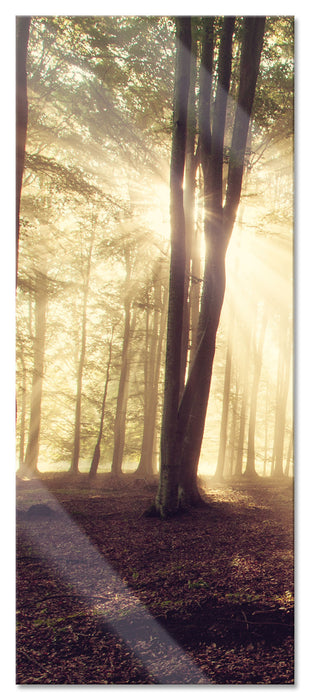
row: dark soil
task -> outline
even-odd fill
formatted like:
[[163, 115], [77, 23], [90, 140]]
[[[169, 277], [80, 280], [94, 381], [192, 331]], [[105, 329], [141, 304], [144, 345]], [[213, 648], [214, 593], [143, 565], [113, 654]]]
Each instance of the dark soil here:
[[73, 479], [66, 475], [48, 474], [38, 480], [17, 481], [17, 684], [175, 684], [208, 682], [214, 684], [294, 684], [293, 608], [294, 563], [293, 558], [293, 484], [287, 480], [257, 479], [253, 484], [243, 481], [221, 485], [209, 482], [206, 495], [207, 507], [183, 513], [168, 522], [144, 516], [154, 497], [156, 486], [129, 475], [116, 482], [108, 475], [98, 476], [95, 484], [89, 487], [86, 474]]

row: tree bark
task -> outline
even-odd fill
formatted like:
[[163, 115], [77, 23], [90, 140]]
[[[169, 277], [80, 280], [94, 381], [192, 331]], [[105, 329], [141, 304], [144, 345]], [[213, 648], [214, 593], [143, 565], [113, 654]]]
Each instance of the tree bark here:
[[[158, 390], [163, 341], [167, 317], [168, 287], [164, 287], [164, 293], [163, 300], [161, 300], [161, 282], [157, 279], [154, 284], [154, 300], [155, 306], [153, 327], [148, 370], [146, 373], [148, 381], [146, 387], [144, 422], [142, 443], [140, 461], [135, 474], [144, 478], [149, 478], [154, 474], [155, 468], [154, 452], [156, 440], [156, 420], [158, 401]], [[158, 318], [159, 314], [160, 309], [160, 323]]]
[[[162, 445], [168, 445], [170, 450], [162, 451], [160, 491], [156, 501], [162, 517], [172, 514], [182, 505], [195, 505], [201, 502], [197, 486], [197, 472], [211, 382], [216, 337], [225, 291], [225, 258], [240, 199], [244, 157], [250, 117], [254, 96], [264, 32], [264, 18], [246, 17], [244, 21], [244, 36], [242, 48], [239, 89], [228, 175], [226, 202], [223, 208], [223, 153], [227, 98], [230, 81], [234, 17], [224, 17], [218, 60], [218, 80], [211, 135], [210, 121], [211, 79], [208, 70], [201, 70], [200, 133], [200, 143], [201, 161], [204, 179], [204, 190], [206, 257], [199, 323], [197, 351], [176, 416], [175, 411], [179, 382], [174, 383], [174, 400], [168, 405], [173, 407], [169, 417], [164, 413]], [[203, 66], [210, 66], [212, 54], [212, 26], [209, 19], [205, 25], [202, 59]], [[174, 299], [179, 288], [178, 305], [174, 305], [174, 309], [178, 309], [179, 319], [182, 300], [181, 285], [184, 291], [184, 263], [182, 269], [182, 285], [171, 284], [170, 293]], [[169, 392], [173, 391], [171, 380], [176, 377], [168, 363], [166, 367], [166, 382]], [[173, 332], [179, 327], [171, 325]], [[177, 343], [181, 336], [176, 333]], [[168, 338], [169, 334], [169, 320], [168, 316]], [[177, 369], [179, 377], [179, 359]], [[171, 210], [174, 202], [172, 197]]]
[[106, 371], [106, 376], [104, 389], [101, 407], [100, 419], [100, 423], [96, 446], [95, 447], [90, 469], [89, 476], [89, 480], [92, 481], [95, 479], [97, 472], [99, 464], [100, 458], [100, 445], [102, 437], [105, 408], [106, 400], [108, 389], [110, 373], [112, 355], [113, 333], [113, 329], [112, 327], [111, 337], [109, 345], [109, 353]]
[[69, 472], [74, 475], [78, 474], [78, 470], [80, 451], [81, 410], [82, 396], [83, 373], [85, 360], [86, 348], [87, 324], [87, 304], [89, 291], [89, 287], [91, 263], [95, 234], [93, 229], [91, 237], [86, 265], [86, 270], [83, 293], [82, 331], [81, 336], [81, 344], [77, 375], [77, 388], [75, 412], [74, 436], [72, 458], [71, 464]]
[[[238, 403], [238, 386], [236, 386], [235, 392], [232, 398], [232, 410], [230, 430], [228, 445], [228, 449], [226, 453], [225, 461], [227, 474], [228, 473], [231, 477], [234, 473], [236, 444], [236, 427], [237, 423]], [[224, 474], [225, 472], [225, 464], [224, 466]]]
[[287, 478], [289, 476], [289, 472], [290, 464], [293, 454], [293, 428], [290, 433], [290, 436], [288, 449], [287, 454], [286, 465], [284, 474]]
[[286, 409], [290, 375], [291, 343], [290, 327], [287, 329], [287, 321], [286, 314], [282, 313], [280, 319], [280, 331], [279, 338], [280, 342], [279, 349], [278, 375], [277, 379], [276, 402], [275, 422], [274, 431], [274, 440], [272, 464], [272, 472], [274, 476], [283, 477], [283, 457], [286, 415]]
[[232, 355], [230, 342], [230, 338], [228, 338], [228, 342], [226, 354], [225, 372], [224, 381], [221, 424], [220, 435], [220, 440], [218, 458], [215, 476], [218, 480], [223, 480], [227, 440], [228, 415], [229, 411], [230, 390], [231, 376]]
[[154, 300], [153, 324], [150, 332], [150, 306], [149, 293], [147, 293], [147, 297], [145, 309], [146, 319], [145, 339], [144, 362], [144, 415], [143, 432], [141, 452], [139, 464], [136, 473], [144, 477], [151, 476], [152, 472], [152, 452], [154, 435], [152, 431], [151, 420], [151, 405], [154, 398], [154, 380], [155, 360], [156, 346], [158, 338], [158, 308]]
[[116, 411], [114, 426], [114, 448], [111, 469], [111, 473], [118, 478], [122, 472], [122, 467], [125, 443], [126, 423], [127, 406], [129, 389], [130, 358], [129, 356], [130, 340], [134, 332], [135, 324], [135, 315], [131, 322], [130, 300], [125, 300], [125, 318], [120, 377], [118, 391]]
[[[197, 32], [192, 18], [191, 28], [192, 34], [190, 68], [190, 82], [189, 87], [185, 168], [184, 183], [184, 206], [185, 228], [185, 277], [182, 334], [181, 361], [180, 386], [180, 399], [185, 385], [190, 335], [190, 327], [193, 320], [193, 305], [195, 301], [195, 296], [192, 291], [192, 287], [196, 285], [193, 277], [193, 273], [198, 276], [197, 269], [194, 269], [196, 261], [195, 234], [195, 217], [194, 215], [195, 203], [196, 174], [199, 163], [198, 150], [196, 146], [197, 119], [196, 114], [196, 89], [197, 67]], [[192, 329], [192, 338], [193, 334], [194, 329]]]
[[[201, 502], [197, 486], [197, 472], [210, 389], [216, 337], [225, 290], [225, 257], [227, 245], [223, 224], [222, 207], [222, 190], [223, 150], [227, 102], [231, 71], [232, 41], [234, 26], [234, 17], [229, 17], [224, 19], [219, 52], [218, 79], [211, 136], [210, 129], [211, 74], [209, 70], [213, 53], [213, 25], [207, 22], [205, 29], [205, 40], [202, 52], [204, 63], [202, 74], [200, 113], [200, 136], [201, 160], [204, 182], [204, 208], [205, 212], [204, 227], [206, 246], [206, 259], [198, 331], [198, 349], [182, 399], [179, 410], [179, 439], [181, 443], [181, 473], [179, 487], [179, 500], [184, 505], [195, 505]], [[202, 110], [205, 103], [207, 115]]]
[[30, 419], [28, 441], [25, 458], [25, 469], [27, 474], [35, 474], [38, 470], [39, 442], [40, 432], [42, 395], [44, 371], [44, 358], [46, 329], [47, 289], [47, 278], [45, 274], [38, 271], [36, 272], [35, 293], [35, 326], [33, 372], [31, 398]]
[[186, 147], [187, 119], [187, 108], [190, 78], [191, 38], [191, 21], [189, 17], [179, 17], [176, 21], [176, 39], [177, 43], [172, 144], [170, 174], [170, 186], [171, 250], [168, 312], [164, 399], [161, 438], [161, 460], [160, 481], [156, 501], [156, 506], [161, 516], [165, 517], [177, 511], [178, 503], [179, 455], [177, 449], [177, 419], [180, 394], [180, 384], [182, 353], [182, 326], [184, 301], [186, 252], [185, 247], [185, 222], [183, 200], [183, 183]]
[[21, 343], [20, 353], [20, 357], [22, 368], [22, 379], [21, 394], [22, 392], [21, 400], [20, 423], [20, 432], [19, 455], [19, 472], [22, 473], [24, 466], [25, 440], [26, 416], [26, 392], [27, 388], [26, 379], [26, 369], [24, 359], [23, 346]]
[[241, 57], [239, 88], [229, 162], [226, 199], [224, 210], [224, 216], [227, 228], [227, 234], [230, 235], [234, 224], [240, 199], [242, 183], [245, 153], [250, 120], [254, 99], [263, 43], [266, 17], [249, 16], [244, 19], [242, 52]]
[[130, 290], [131, 274], [130, 250], [126, 249], [125, 254], [126, 272], [125, 291], [124, 310], [125, 314], [124, 323], [124, 328], [120, 375], [114, 426], [114, 445], [111, 472], [114, 476], [119, 477], [122, 472], [122, 466], [125, 442], [126, 419], [129, 385], [130, 361], [130, 339], [134, 332], [135, 322], [135, 316], [131, 319], [131, 294]]
[[263, 349], [265, 334], [267, 323], [267, 316], [264, 314], [257, 346], [254, 350], [253, 354], [255, 363], [250, 405], [247, 457], [246, 467], [244, 475], [249, 478], [253, 478], [256, 476], [255, 465], [255, 439], [256, 419], [258, 392], [263, 356]]
[[20, 219], [20, 206], [25, 154], [25, 149], [27, 129], [28, 113], [27, 84], [27, 55], [31, 17], [21, 16], [16, 17], [16, 278], [17, 280], [19, 239]]
[[[264, 29], [264, 18], [246, 17], [244, 21], [244, 36], [242, 49], [239, 90], [232, 142], [227, 188], [226, 205], [222, 207], [223, 167], [223, 152], [227, 97], [230, 79], [232, 46], [232, 37], [234, 26], [234, 17], [224, 18], [218, 62], [218, 83], [215, 104], [211, 139], [210, 143], [209, 119], [204, 119], [201, 129], [201, 159], [204, 178], [205, 213], [205, 228], [207, 259], [205, 269], [204, 288], [202, 296], [199, 329], [199, 333], [202, 352], [198, 350], [188, 384], [194, 374], [194, 389], [187, 410], [187, 426], [183, 433], [182, 460], [181, 464], [182, 482], [180, 482], [181, 500], [193, 505], [200, 502], [197, 486], [197, 472], [211, 382], [216, 336], [225, 290], [225, 258], [240, 199], [245, 149], [258, 72]], [[179, 412], [183, 424], [183, 399], [186, 399], [186, 386]], [[207, 46], [210, 46], [210, 31], [208, 27]], [[207, 89], [207, 112], [209, 109], [209, 93]]]
[[242, 386], [241, 393], [241, 402], [239, 428], [236, 463], [235, 468], [235, 473], [238, 477], [242, 475], [243, 465], [243, 460], [245, 448], [245, 432], [247, 416], [249, 389], [250, 349], [253, 343], [254, 327], [250, 330], [245, 323], [241, 347], [239, 351], [241, 358], [241, 368], [242, 366], [241, 377]]

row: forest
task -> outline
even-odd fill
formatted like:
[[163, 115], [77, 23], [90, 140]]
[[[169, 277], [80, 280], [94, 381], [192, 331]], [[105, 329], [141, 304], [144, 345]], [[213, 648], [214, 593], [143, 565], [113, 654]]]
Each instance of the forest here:
[[292, 684], [294, 680], [293, 614], [294, 610], [293, 494], [294, 472], [293, 396], [294, 64], [294, 18], [290, 16], [80, 16], [16, 17], [16, 486], [17, 512], [17, 683], [26, 684], [171, 684]]

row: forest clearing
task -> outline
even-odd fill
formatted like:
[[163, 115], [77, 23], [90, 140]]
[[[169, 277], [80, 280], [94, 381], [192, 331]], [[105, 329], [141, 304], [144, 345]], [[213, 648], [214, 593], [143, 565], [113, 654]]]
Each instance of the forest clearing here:
[[[17, 682], [21, 684], [139, 684], [208, 682], [212, 684], [292, 684], [294, 680], [294, 641], [293, 486], [291, 478], [280, 484], [273, 480], [259, 479], [253, 485], [243, 481], [219, 485], [208, 483], [205, 509], [183, 513], [170, 522], [144, 516], [157, 486], [125, 475], [117, 485], [110, 475], [99, 476], [96, 487], [90, 487], [86, 475], [80, 475], [73, 485], [68, 476], [47, 474], [38, 487], [37, 482], [17, 480]], [[118, 576], [147, 608], [149, 613], [189, 655], [196, 665], [194, 678], [178, 671], [173, 651], [163, 650], [155, 635], [143, 625], [126, 600], [121, 600], [97, 578], [98, 572], [88, 548], [81, 554], [72, 541], [68, 548], [63, 512], [58, 511], [59, 504], [107, 560]], [[59, 528], [59, 548], [57, 555], [65, 564], [62, 572], [39, 552], [45, 538], [53, 542]], [[137, 656], [115, 631], [118, 619], [127, 619], [139, 641]], [[39, 502], [49, 505], [55, 516], [44, 513], [31, 516], [29, 508]], [[83, 596], [83, 576], [88, 576], [91, 593]], [[76, 570], [75, 582], [66, 576], [66, 569]], [[152, 670], [152, 662], [161, 676], [160, 682]], [[199, 671], [204, 674], [205, 680], [199, 680]], [[143, 662], [138, 656], [142, 646]]]

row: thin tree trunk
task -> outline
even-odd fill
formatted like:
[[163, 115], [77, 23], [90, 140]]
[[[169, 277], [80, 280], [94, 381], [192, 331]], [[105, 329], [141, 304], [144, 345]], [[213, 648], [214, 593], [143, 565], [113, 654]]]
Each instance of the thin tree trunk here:
[[131, 314], [130, 310], [131, 302], [129, 298], [127, 298], [124, 305], [125, 309], [125, 318], [120, 377], [118, 391], [116, 411], [114, 426], [114, 448], [111, 469], [111, 473], [118, 478], [122, 472], [122, 466], [125, 444], [126, 418], [129, 387], [130, 359], [129, 351], [130, 345], [130, 340], [134, 332], [135, 324], [135, 317], [134, 315], [131, 323]]
[[[228, 451], [226, 451], [226, 460], [227, 472], [231, 477], [234, 473], [235, 456], [236, 434], [237, 415], [238, 399], [238, 387], [236, 387], [232, 402], [232, 412], [230, 429], [230, 433], [228, 447]], [[224, 467], [224, 474], [225, 472], [225, 465]]]
[[227, 440], [228, 417], [230, 396], [231, 375], [232, 359], [233, 334], [234, 330], [234, 312], [231, 308], [230, 322], [229, 325], [227, 345], [224, 382], [221, 425], [220, 434], [220, 441], [217, 465], [215, 474], [216, 478], [220, 480], [223, 478], [226, 452]]
[[111, 473], [118, 478], [121, 474], [125, 442], [126, 420], [127, 407], [129, 387], [130, 359], [130, 339], [134, 332], [136, 318], [131, 319], [131, 298], [132, 292], [130, 291], [131, 277], [131, 266], [132, 266], [129, 247], [125, 251], [125, 259], [126, 273], [125, 288], [124, 311], [125, 315], [124, 322], [124, 328], [120, 375], [114, 426], [114, 445], [111, 469]]
[[35, 474], [38, 470], [39, 442], [40, 434], [42, 394], [44, 371], [44, 359], [46, 328], [47, 290], [47, 276], [37, 270], [36, 274], [35, 291], [35, 326], [34, 349], [34, 360], [32, 384], [29, 431], [27, 448], [25, 458], [25, 469], [28, 474]]
[[155, 356], [157, 340], [158, 340], [158, 309], [154, 300], [153, 325], [151, 332], [151, 341], [150, 338], [150, 305], [149, 295], [147, 292], [147, 297], [145, 309], [146, 317], [144, 361], [144, 411], [143, 434], [140, 459], [136, 474], [145, 477], [150, 476], [152, 472], [152, 462], [151, 458], [152, 452], [153, 436], [151, 432], [150, 417], [151, 404], [153, 400]]
[[264, 441], [264, 463], [263, 476], [265, 477], [267, 474], [268, 451], [268, 408], [269, 390], [269, 386], [267, 382], [266, 385], [265, 407], [265, 420]]
[[255, 329], [253, 326], [251, 333], [246, 324], [244, 330], [244, 337], [242, 340], [240, 352], [242, 364], [242, 390], [240, 414], [239, 431], [236, 462], [235, 469], [235, 473], [238, 477], [242, 475], [245, 446], [245, 430], [246, 426], [249, 388], [250, 349], [253, 343], [253, 337]]
[[223, 479], [227, 441], [228, 414], [229, 410], [230, 387], [231, 371], [231, 350], [229, 346], [227, 348], [225, 369], [224, 386], [222, 405], [222, 413], [220, 435], [220, 440], [218, 458], [215, 476], [219, 481]]
[[235, 473], [238, 477], [242, 474], [243, 460], [244, 447], [245, 429], [246, 419], [247, 397], [248, 399], [247, 391], [247, 387], [244, 383], [242, 394], [240, 416], [239, 431], [237, 449], [237, 455], [235, 469]]
[[[136, 472], [137, 476], [145, 478], [151, 477], [154, 472], [154, 453], [156, 426], [156, 419], [158, 400], [158, 389], [162, 352], [162, 348], [167, 316], [168, 288], [165, 286], [163, 302], [161, 302], [161, 282], [156, 279], [154, 294], [155, 303], [154, 322], [153, 328], [149, 362], [149, 369], [147, 373], [148, 380], [145, 401], [145, 407], [143, 435], [140, 460]], [[159, 329], [158, 326], [158, 317], [160, 306], [161, 308]]]
[[20, 356], [22, 368], [22, 386], [21, 390], [22, 394], [21, 400], [20, 423], [20, 432], [19, 455], [19, 472], [23, 473], [22, 472], [24, 468], [25, 438], [26, 414], [26, 388], [27, 390], [26, 381], [26, 371], [23, 352], [23, 348], [21, 344], [21, 349]]
[[197, 150], [195, 154], [197, 125], [196, 112], [196, 91], [197, 65], [197, 36], [193, 19], [192, 20], [191, 28], [192, 34], [191, 51], [190, 80], [188, 101], [187, 131], [184, 188], [185, 245], [185, 277], [182, 334], [181, 361], [180, 386], [180, 398], [183, 391], [185, 383], [188, 354], [191, 316], [191, 303], [192, 297], [191, 290], [193, 283], [192, 272], [195, 236], [195, 222], [194, 218], [195, 198], [196, 174], [197, 168], [199, 163]]
[[290, 346], [290, 332], [287, 331], [287, 320], [284, 313], [280, 319], [279, 357], [276, 402], [276, 408], [274, 434], [273, 463], [273, 472], [274, 476], [283, 477], [283, 457], [286, 413], [287, 398], [288, 394], [290, 373], [290, 361], [291, 357]]
[[263, 354], [263, 349], [265, 334], [267, 323], [267, 316], [264, 314], [257, 347], [253, 352], [255, 364], [251, 396], [249, 422], [248, 439], [247, 460], [244, 475], [249, 478], [253, 478], [256, 476], [255, 465], [255, 439], [256, 419], [257, 407], [258, 391], [260, 379]]
[[229, 162], [226, 198], [224, 209], [224, 217], [227, 223], [227, 233], [230, 234], [234, 225], [240, 199], [243, 175], [244, 162], [250, 119], [254, 98], [264, 36], [265, 17], [247, 16], [244, 20], [244, 35], [241, 56], [239, 89]]
[[167, 324], [168, 296], [168, 286], [165, 285], [163, 295], [162, 308], [160, 326], [155, 369], [154, 382], [154, 401], [152, 404], [152, 412], [150, 421], [153, 433], [152, 448], [152, 466], [153, 464], [152, 472], [154, 472], [155, 460], [155, 455], [154, 453], [156, 445], [156, 421], [159, 391], [159, 383], [162, 360], [162, 353], [165, 331]]
[[[202, 235], [204, 226], [203, 221], [203, 212], [200, 208], [200, 217], [198, 217], [192, 230], [191, 253], [191, 278], [189, 298], [190, 316], [190, 342], [189, 365], [189, 373], [192, 367], [197, 349], [198, 337], [198, 332], [200, 305], [202, 285], [201, 255], [202, 245]], [[203, 179], [200, 170], [197, 184], [198, 196], [203, 189]], [[196, 156], [199, 155], [200, 147], [198, 143]]]
[[95, 447], [90, 469], [89, 476], [90, 481], [94, 480], [96, 476], [99, 464], [100, 458], [100, 445], [102, 437], [103, 429], [103, 424], [104, 420], [106, 399], [107, 395], [109, 382], [111, 363], [112, 356], [113, 338], [113, 329], [112, 327], [111, 337], [109, 345], [109, 353], [106, 371], [106, 376], [104, 389], [102, 401], [100, 419], [100, 423], [96, 446]]
[[87, 259], [85, 279], [84, 283], [83, 298], [82, 325], [80, 354], [79, 359], [77, 375], [77, 388], [75, 413], [74, 436], [72, 458], [70, 469], [70, 473], [74, 475], [78, 474], [78, 470], [80, 451], [81, 410], [82, 394], [83, 374], [86, 350], [87, 324], [87, 307], [89, 288], [91, 261], [95, 235], [94, 229], [92, 230], [90, 244]]
[[291, 430], [289, 444], [287, 455], [286, 465], [284, 474], [287, 478], [289, 475], [289, 471], [290, 463], [292, 458], [293, 450], [293, 430]]
[[27, 55], [31, 17], [19, 16], [16, 19], [16, 278], [17, 280], [20, 216], [20, 206], [25, 154], [25, 149], [27, 129], [28, 113], [27, 84]]

